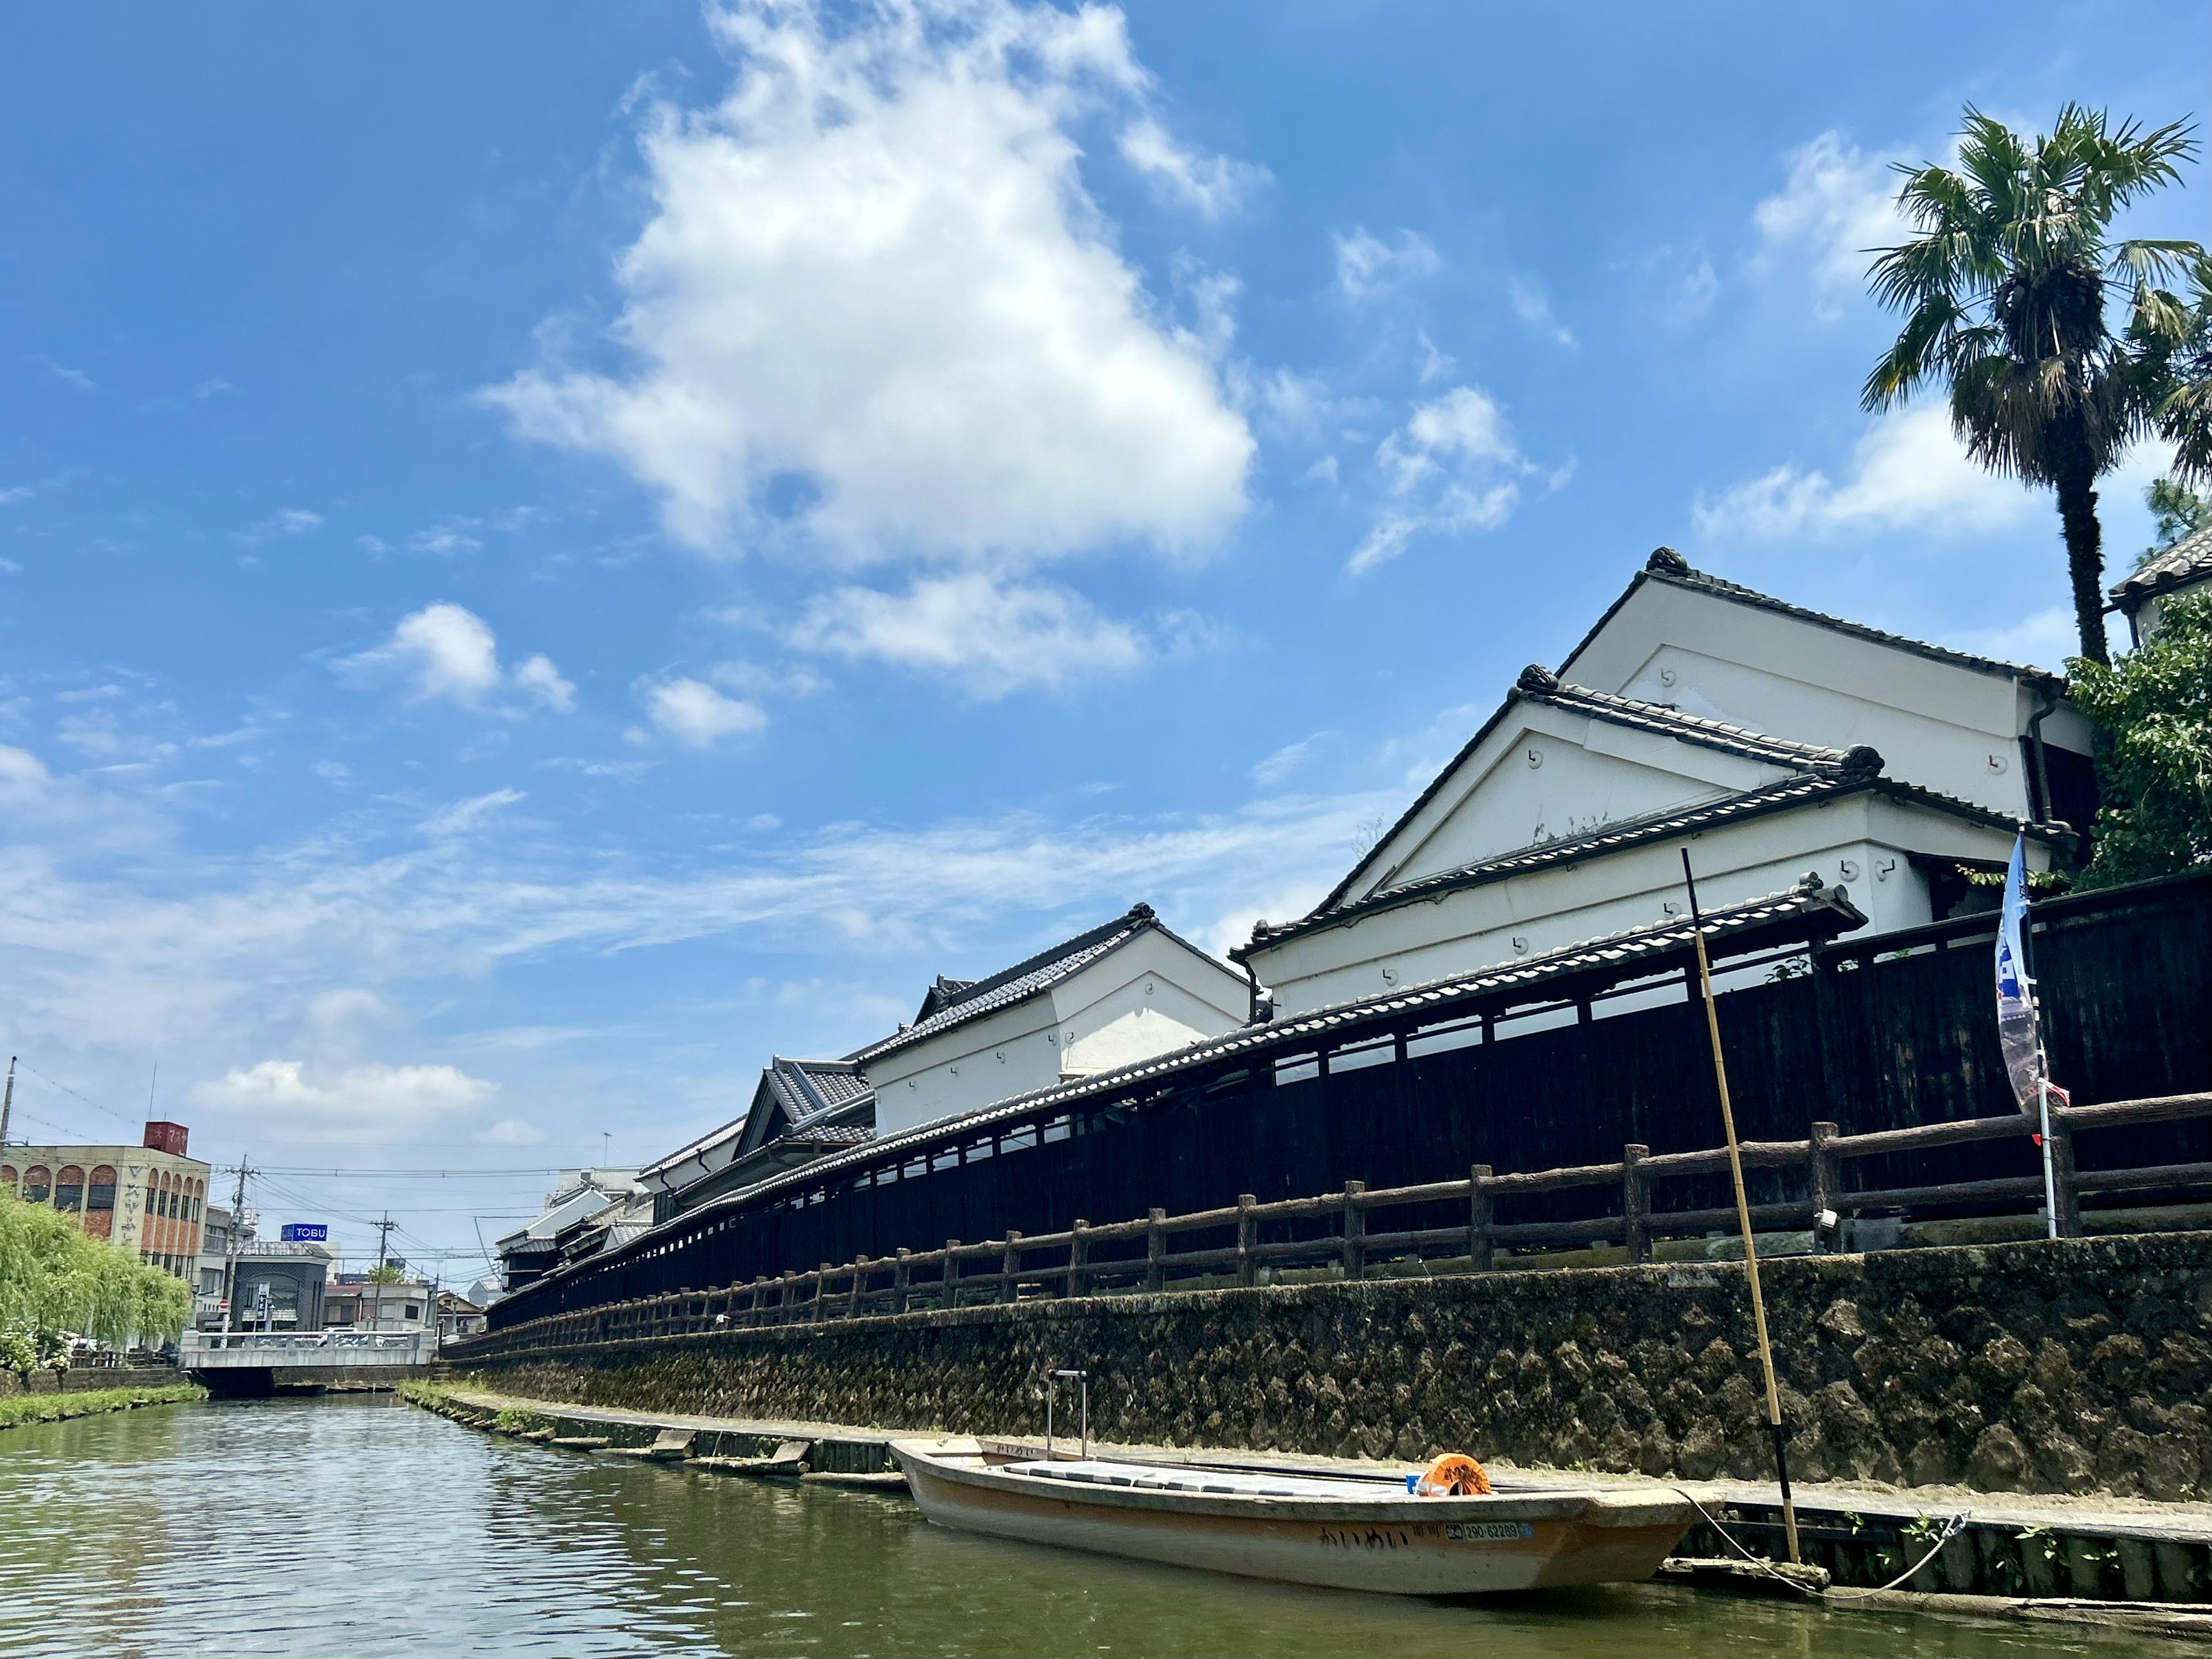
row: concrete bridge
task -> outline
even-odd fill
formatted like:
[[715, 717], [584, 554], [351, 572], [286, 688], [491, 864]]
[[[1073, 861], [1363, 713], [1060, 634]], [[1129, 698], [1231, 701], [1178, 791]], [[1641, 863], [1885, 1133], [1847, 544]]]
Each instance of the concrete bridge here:
[[179, 1338], [179, 1369], [218, 1395], [264, 1396], [283, 1390], [319, 1390], [335, 1386], [388, 1387], [404, 1378], [422, 1374], [436, 1356], [437, 1332], [428, 1329], [406, 1333], [330, 1331], [301, 1334], [186, 1332]]

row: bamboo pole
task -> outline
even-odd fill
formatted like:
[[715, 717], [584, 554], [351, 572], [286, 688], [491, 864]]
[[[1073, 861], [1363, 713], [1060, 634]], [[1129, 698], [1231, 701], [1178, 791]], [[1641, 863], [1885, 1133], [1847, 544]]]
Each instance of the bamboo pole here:
[[1691, 908], [1695, 951], [1722, 1111], [1739, 1224], [1743, 1244], [1758, 1345], [1762, 1367], [1790, 1559], [1793, 1565], [1801, 1561], [1798, 1530], [1786, 1459], [1786, 1433], [1779, 1407], [1778, 1389], [1765, 1310], [1760, 1269], [1757, 1256], [1728, 1083], [1710, 967], [1687, 848], [1683, 848], [1681, 856]]

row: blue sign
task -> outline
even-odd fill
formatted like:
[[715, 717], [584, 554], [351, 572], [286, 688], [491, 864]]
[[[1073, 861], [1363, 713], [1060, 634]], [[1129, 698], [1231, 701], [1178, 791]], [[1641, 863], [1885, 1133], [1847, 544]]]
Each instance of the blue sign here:
[[327, 1224], [289, 1223], [283, 1224], [280, 1230], [281, 1242], [326, 1242], [328, 1237]]

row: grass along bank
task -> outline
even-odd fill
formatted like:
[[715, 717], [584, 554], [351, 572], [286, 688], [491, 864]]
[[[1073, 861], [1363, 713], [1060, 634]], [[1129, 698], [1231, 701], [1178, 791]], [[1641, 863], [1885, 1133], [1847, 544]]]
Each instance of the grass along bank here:
[[206, 1390], [193, 1384], [174, 1384], [154, 1387], [123, 1388], [63, 1394], [21, 1395], [0, 1398], [0, 1430], [31, 1424], [60, 1421], [83, 1416], [149, 1406], [195, 1401], [208, 1398]]

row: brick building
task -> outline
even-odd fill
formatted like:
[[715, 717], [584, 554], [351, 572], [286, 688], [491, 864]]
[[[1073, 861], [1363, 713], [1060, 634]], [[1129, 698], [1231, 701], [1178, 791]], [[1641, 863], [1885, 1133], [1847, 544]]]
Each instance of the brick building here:
[[210, 1165], [186, 1155], [188, 1129], [179, 1123], [149, 1121], [141, 1146], [9, 1145], [0, 1148], [0, 1184], [26, 1203], [46, 1204], [78, 1217], [87, 1234], [137, 1251], [142, 1260], [190, 1281], [201, 1246]]

